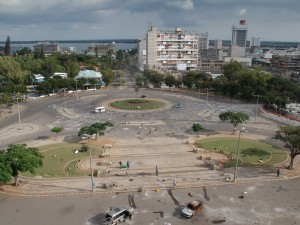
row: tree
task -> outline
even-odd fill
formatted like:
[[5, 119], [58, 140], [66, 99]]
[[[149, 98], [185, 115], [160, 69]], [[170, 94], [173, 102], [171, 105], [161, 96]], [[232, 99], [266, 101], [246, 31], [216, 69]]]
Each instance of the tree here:
[[277, 139], [281, 141], [285, 144], [285, 147], [290, 149], [290, 162], [289, 169], [294, 169], [293, 165], [295, 157], [300, 154], [300, 126], [281, 126], [279, 131], [277, 131], [275, 137], [274, 135], [274, 139]]
[[58, 133], [60, 133], [65, 129], [61, 127], [54, 127], [51, 129], [51, 133], [52, 132], [56, 134], [55, 137], [55, 141], [57, 138]]
[[110, 69], [108, 69], [102, 72], [103, 77], [102, 78], [105, 83], [106, 86], [109, 86], [110, 85], [112, 81], [114, 76], [114, 72]]
[[9, 174], [14, 177], [14, 185], [18, 185], [18, 177], [20, 172], [28, 172], [28, 171], [33, 174], [34, 174], [36, 168], [40, 167], [44, 164], [42, 160], [43, 156], [39, 151], [37, 148], [33, 148], [29, 147], [28, 148], [26, 144], [12, 144], [14, 145], [9, 145], [6, 151], [6, 152], [0, 154], [0, 165], [3, 165], [8, 168], [2, 173], [0, 173], [0, 180], [8, 182], [10, 179], [8, 181], [7, 177]]
[[89, 126], [86, 126], [82, 127], [78, 133], [78, 136], [91, 135], [95, 134], [98, 135], [104, 135], [104, 131], [105, 131], [107, 126], [112, 126], [114, 125], [110, 122], [101, 123], [97, 122]]
[[10, 181], [12, 176], [12, 171], [11, 167], [6, 166], [5, 163], [4, 151], [0, 151], [0, 182], [6, 183]]
[[175, 86], [176, 85], [176, 81], [177, 81], [175, 77], [172, 75], [168, 75], [165, 79], [165, 84], [170, 87]]
[[6, 56], [10, 56], [11, 52], [11, 49], [10, 36], [7, 36], [6, 43], [5, 41], [4, 54]]
[[225, 121], [229, 121], [234, 127], [233, 134], [235, 134], [236, 127], [240, 124], [241, 124], [249, 120], [250, 119], [248, 115], [244, 113], [240, 112], [234, 112], [228, 111], [220, 114], [219, 115], [220, 120]]
[[204, 129], [204, 128], [201, 124], [197, 123], [194, 123], [192, 127], [192, 130], [197, 133], [197, 136], [199, 136], [199, 132], [203, 131]]

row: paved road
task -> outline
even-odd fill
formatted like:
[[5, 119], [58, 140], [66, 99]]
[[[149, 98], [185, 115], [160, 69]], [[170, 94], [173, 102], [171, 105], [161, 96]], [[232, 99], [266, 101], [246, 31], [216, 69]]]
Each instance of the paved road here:
[[[234, 225], [251, 225], [255, 224], [260, 225], [296, 225], [300, 223], [300, 207], [299, 203], [300, 199], [300, 179], [294, 179], [296, 180], [261, 183], [256, 183], [237, 185], [209, 187], [204, 187], [192, 189], [177, 190], [145, 191], [136, 193], [127, 193], [100, 195], [67, 196], [39, 197], [30, 198], [26, 197], [13, 197], [4, 195], [0, 195], [0, 202], [1, 206], [0, 211], [1, 225], [29, 225], [36, 224], [51, 225], [55, 224], [74, 225], [100, 225], [105, 213], [111, 207], [116, 207], [124, 205], [131, 205], [138, 210], [133, 222], [127, 224], [150, 225], [162, 225], [164, 221], [173, 225], [192, 224], [207, 225], [211, 224]], [[185, 219], [180, 214], [180, 210], [184, 204], [193, 199], [199, 199], [204, 201], [205, 206], [202, 213], [191, 219]], [[189, 191], [195, 196], [192, 198], [188, 196]]]

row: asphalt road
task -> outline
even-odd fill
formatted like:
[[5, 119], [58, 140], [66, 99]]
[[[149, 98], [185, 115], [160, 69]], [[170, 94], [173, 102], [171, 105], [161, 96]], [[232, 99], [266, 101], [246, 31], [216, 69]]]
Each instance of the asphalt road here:
[[[166, 190], [158, 192], [150, 191], [135, 193], [105, 195], [50, 197], [40, 198], [42, 197], [23, 198], [0, 195], [0, 211], [1, 225], [29, 225], [36, 224], [51, 225], [55, 224], [74, 225], [100, 225], [103, 217], [110, 207], [117, 207], [125, 205], [130, 205], [136, 208], [137, 212], [132, 221], [126, 224], [151, 225], [161, 225], [165, 222], [173, 225], [192, 224], [207, 225], [211, 224], [234, 225], [251, 225], [255, 224], [260, 225], [295, 225], [300, 224], [300, 217], [299, 213], [300, 209], [300, 179], [296, 180], [248, 184], [240, 185], [234, 185], [181, 190]], [[180, 213], [182, 206], [193, 199], [201, 199], [204, 203], [204, 209], [197, 215], [190, 219], [183, 218]], [[194, 197], [189, 197], [188, 192], [193, 193]]]
[[[54, 97], [37, 100], [32, 100], [31, 103], [23, 104], [24, 110], [21, 111], [21, 118], [22, 124], [33, 124], [38, 128], [33, 132], [27, 132], [4, 136], [0, 135], [0, 143], [3, 147], [13, 143], [21, 143], [33, 140], [52, 138], [51, 128], [55, 126], [64, 127], [64, 131], [62, 135], [66, 136], [66, 141], [70, 141], [77, 137], [77, 133], [81, 127], [99, 121], [112, 121], [115, 125], [110, 132], [105, 135], [110, 136], [136, 136], [138, 131], [134, 130], [124, 132], [119, 125], [127, 121], [151, 121], [155, 120], [164, 121], [164, 125], [157, 128], [149, 128], [152, 130], [151, 135], [177, 135], [181, 138], [192, 134], [191, 129], [193, 122], [198, 121], [206, 128], [206, 134], [212, 134], [216, 131], [222, 131], [230, 133], [233, 129], [232, 124], [220, 122], [218, 115], [222, 112], [230, 110], [233, 111], [240, 111], [246, 113], [250, 116], [251, 121], [244, 125], [249, 132], [272, 137], [277, 127], [277, 124], [258, 115], [257, 119], [259, 123], [253, 124], [255, 114], [256, 104], [247, 104], [236, 101], [232, 101], [220, 98], [209, 96], [207, 104], [205, 94], [199, 101], [197, 93], [191, 94], [181, 93], [175, 93], [151, 89], [140, 89], [137, 96], [145, 95], [149, 98], [163, 99], [168, 101], [172, 104], [179, 103], [183, 106], [182, 109], [169, 109], [148, 113], [126, 113], [113, 110], [108, 110], [104, 113], [95, 114], [91, 112], [95, 107], [113, 99], [124, 98], [135, 98], [136, 94], [133, 88], [128, 87], [121, 89], [112, 87], [110, 90], [80, 93], [83, 97], [78, 100], [74, 97]], [[3, 128], [13, 124], [18, 128], [18, 116], [16, 113], [7, 119], [1, 119], [0, 126]], [[60, 107], [69, 109], [78, 118], [69, 118], [59, 113], [57, 109]]]

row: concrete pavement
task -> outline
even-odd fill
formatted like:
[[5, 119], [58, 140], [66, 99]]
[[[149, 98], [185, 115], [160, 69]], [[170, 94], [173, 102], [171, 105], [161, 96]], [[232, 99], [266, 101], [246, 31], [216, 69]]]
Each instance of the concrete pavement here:
[[[94, 177], [94, 190], [92, 190], [92, 186], [91, 177], [70, 178], [50, 179], [38, 178], [20, 177], [20, 186], [4, 185], [0, 186], [0, 193], [22, 196], [47, 196], [70, 195], [79, 195], [104, 194], [126, 192], [136, 192], [148, 190], [159, 191], [162, 189], [174, 189], [174, 178], [176, 181], [176, 189], [190, 188], [225, 185], [235, 185], [243, 183], [253, 183], [300, 178], [300, 169], [291, 170], [281, 169], [281, 175], [277, 177], [275, 168], [255, 167], [243, 167], [238, 169], [237, 183], [232, 181], [233, 175], [233, 169], [226, 169], [226, 173], [205, 169], [200, 172], [197, 177], [190, 177], [188, 173], [180, 174], [164, 173], [160, 171], [159, 176], [155, 176], [155, 171], [153, 168], [153, 174], [136, 174], [133, 170], [129, 176], [117, 174], [111, 174], [105, 177]], [[226, 180], [225, 176], [230, 176], [232, 180]]]

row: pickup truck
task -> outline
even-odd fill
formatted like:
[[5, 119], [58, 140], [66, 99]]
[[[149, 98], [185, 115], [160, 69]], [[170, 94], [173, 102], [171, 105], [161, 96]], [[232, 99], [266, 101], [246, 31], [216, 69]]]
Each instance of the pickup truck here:
[[202, 210], [203, 206], [203, 202], [199, 200], [195, 200], [189, 203], [183, 208], [181, 213], [182, 213], [183, 216], [187, 218], [191, 218], [195, 213], [196, 212], [200, 212]]

